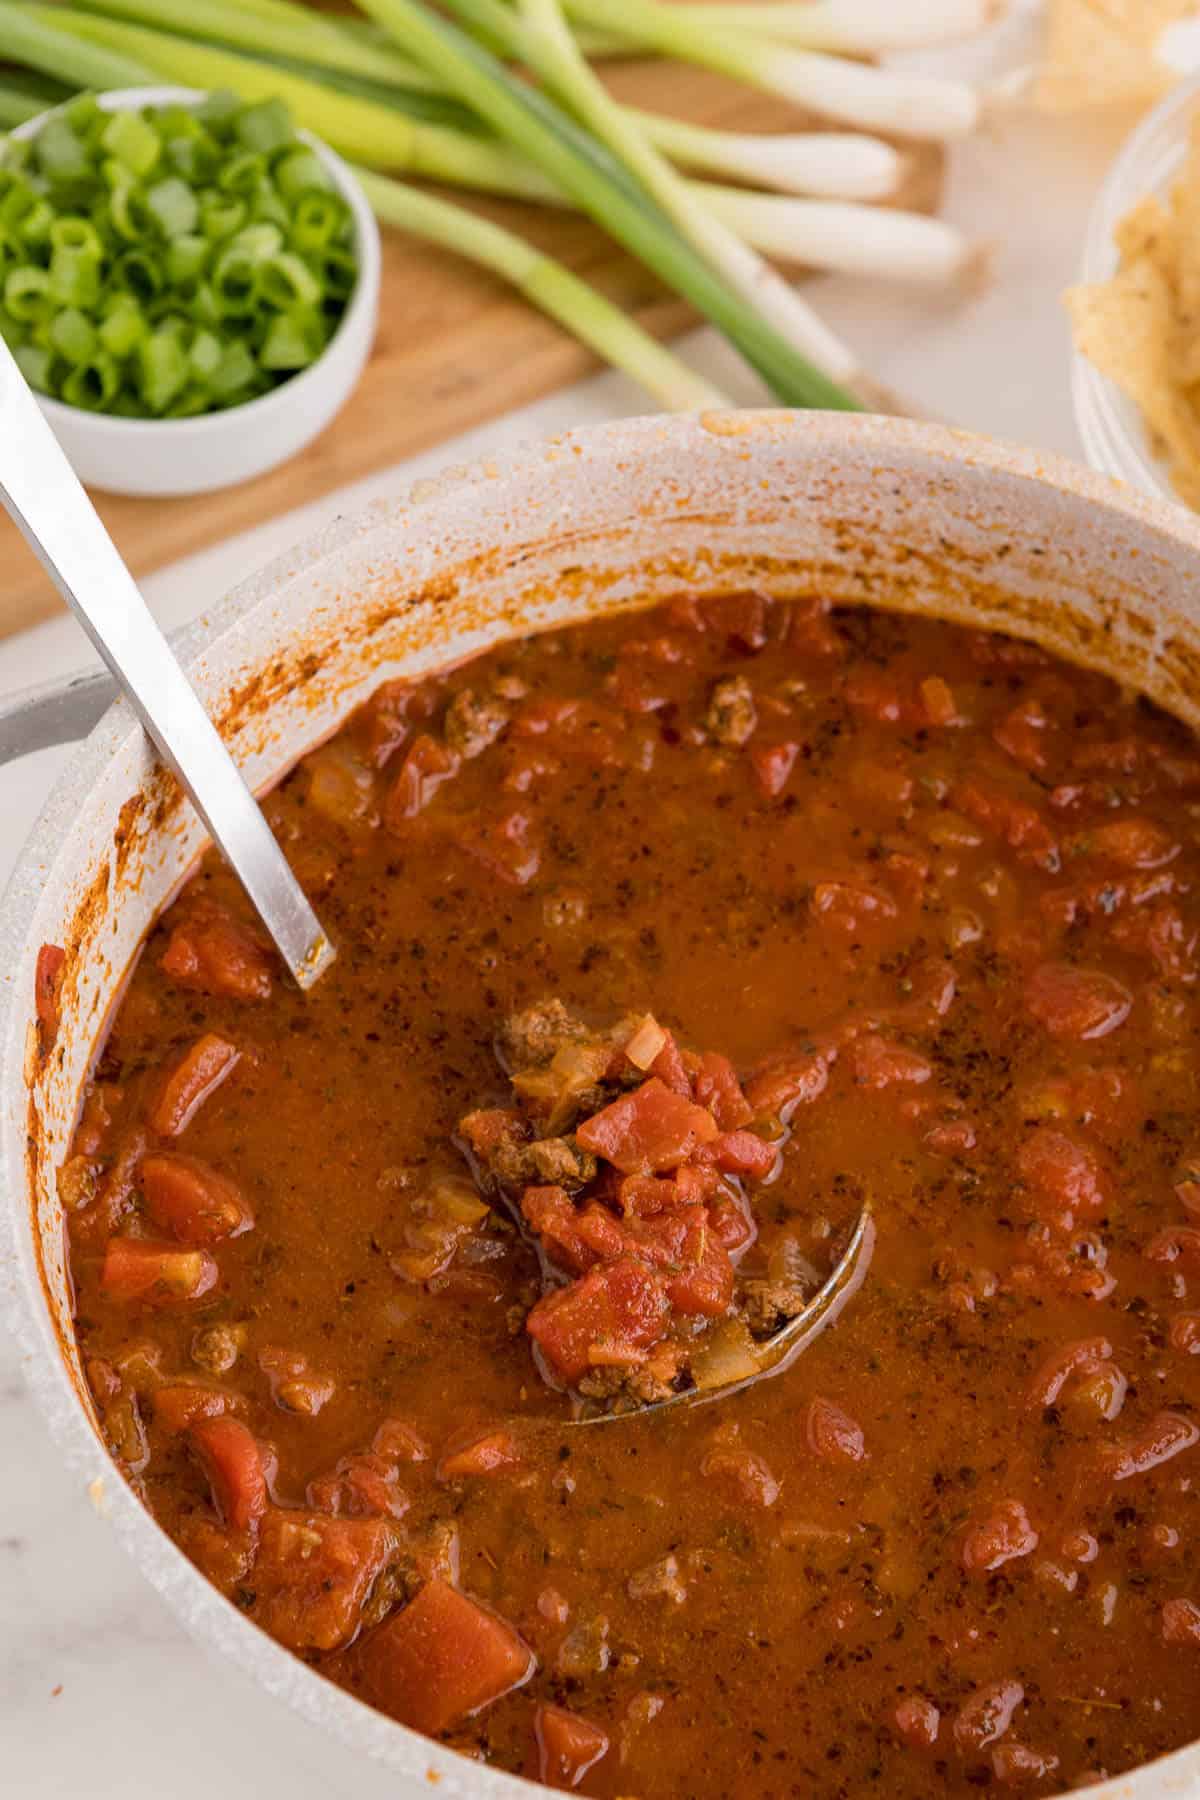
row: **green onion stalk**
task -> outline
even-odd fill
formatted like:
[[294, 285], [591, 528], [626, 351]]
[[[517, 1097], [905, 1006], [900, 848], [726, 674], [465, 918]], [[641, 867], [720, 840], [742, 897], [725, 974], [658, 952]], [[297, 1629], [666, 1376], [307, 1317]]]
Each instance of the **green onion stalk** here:
[[558, 182], [576, 204], [723, 331], [783, 404], [854, 411], [859, 403], [783, 337], [781, 333], [710, 267], [650, 196], [637, 186], [615, 158], [548, 97], [514, 78], [503, 63], [454, 24], [435, 15], [413, 0], [365, 0], [365, 11], [389, 32], [401, 51], [414, 58], [494, 129], [509, 145], [542, 167], [552, 167]]
[[[824, 325], [814, 312], [756, 252], [684, 182], [613, 100], [577, 49], [557, 0], [519, 0], [525, 29], [520, 44], [537, 73], [613, 153], [653, 198], [680, 233], [746, 303], [767, 318], [783, 338], [830, 377], [851, 387], [860, 372], [852, 354]], [[455, 11], [492, 14], [504, 10], [489, 0], [449, 0]]]

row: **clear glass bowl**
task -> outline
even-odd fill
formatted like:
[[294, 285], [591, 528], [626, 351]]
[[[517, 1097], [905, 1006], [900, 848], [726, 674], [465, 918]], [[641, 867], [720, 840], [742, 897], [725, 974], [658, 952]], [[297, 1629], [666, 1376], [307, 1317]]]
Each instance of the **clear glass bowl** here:
[[[1097, 196], [1089, 219], [1079, 279], [1087, 285], [1110, 278], [1118, 269], [1114, 233], [1121, 218], [1147, 194], [1167, 195], [1185, 159], [1192, 117], [1200, 106], [1200, 75], [1181, 82], [1141, 123], [1124, 145]], [[1166, 464], [1152, 453], [1141, 413], [1124, 393], [1077, 350], [1073, 351], [1072, 392], [1075, 414], [1087, 461], [1098, 470], [1118, 478], [1145, 493], [1181, 503], [1170, 482]]]

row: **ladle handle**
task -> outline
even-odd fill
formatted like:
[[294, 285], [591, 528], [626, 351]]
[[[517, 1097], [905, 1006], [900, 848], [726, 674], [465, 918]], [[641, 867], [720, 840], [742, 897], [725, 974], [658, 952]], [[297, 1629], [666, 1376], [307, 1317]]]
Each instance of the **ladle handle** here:
[[238, 876], [287, 965], [302, 988], [313, 985], [333, 957], [334, 950], [285, 859], [259, 807], [144, 602], [139, 589], [73, 471], [6, 344], [0, 338], [0, 498], [136, 710], [155, 747], [187, 791], [203, 821]]

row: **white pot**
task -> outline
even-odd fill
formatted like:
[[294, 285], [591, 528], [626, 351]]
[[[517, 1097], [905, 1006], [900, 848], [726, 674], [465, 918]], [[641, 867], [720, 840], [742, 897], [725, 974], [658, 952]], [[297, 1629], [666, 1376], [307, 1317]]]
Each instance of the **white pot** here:
[[[183, 652], [192, 677], [255, 787], [271, 783], [388, 676], [419, 673], [522, 631], [582, 619], [679, 592], [753, 585], [782, 595], [807, 590], [1014, 631], [1135, 685], [1197, 727], [1200, 712], [1200, 523], [1182, 509], [1132, 495], [1070, 464], [933, 427], [848, 415], [748, 413], [626, 422], [552, 441], [440, 479], [327, 532], [249, 581], [188, 635]], [[127, 1489], [98, 1435], [72, 1340], [54, 1167], [66, 1152], [93, 1046], [145, 930], [201, 849], [201, 831], [122, 703], [108, 713], [56, 787], [0, 906], [0, 1267], [10, 1319], [28, 1355], [28, 1376], [75, 1479], [95, 1486], [126, 1548], [187, 1625], [307, 1717], [398, 1771], [397, 1795], [437, 1792], [448, 1800], [531, 1793], [530, 1784], [466, 1761], [367, 1708], [275, 1645], [200, 1576]], [[1146, 1800], [1200, 1793], [1200, 1745], [1091, 1791], [1095, 1800]], [[36, 952], [45, 941], [67, 949], [59, 1043], [42, 1067], [34, 1057], [33, 998]]]

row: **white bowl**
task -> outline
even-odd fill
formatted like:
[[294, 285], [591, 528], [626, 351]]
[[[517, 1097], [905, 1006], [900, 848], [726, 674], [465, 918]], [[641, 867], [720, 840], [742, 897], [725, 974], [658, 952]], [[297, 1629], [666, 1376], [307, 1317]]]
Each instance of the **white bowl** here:
[[[265, 395], [222, 411], [182, 419], [140, 420], [89, 412], [40, 395], [42, 409], [79, 477], [85, 484], [119, 494], [145, 497], [186, 496], [226, 487], [259, 476], [300, 451], [328, 425], [355, 389], [374, 341], [380, 288], [381, 250], [377, 224], [361, 187], [341, 158], [308, 132], [297, 133], [321, 158], [352, 214], [359, 277], [334, 336], [318, 360]], [[201, 100], [200, 91], [174, 86], [117, 89], [97, 96], [100, 106], [110, 111]], [[43, 114], [19, 127], [12, 135], [24, 139], [35, 134], [47, 115]]]
[[[1079, 277], [1081, 284], [1101, 283], [1117, 273], [1118, 257], [1114, 234], [1122, 218], [1146, 195], [1166, 196], [1179, 173], [1187, 153], [1190, 123], [1200, 104], [1199, 76], [1181, 82], [1141, 123], [1125, 143], [1098, 194], [1090, 216]], [[1167, 463], [1152, 453], [1143, 416], [1122, 390], [1076, 349], [1073, 354], [1072, 391], [1076, 420], [1088, 462], [1099, 471], [1116, 477], [1147, 494], [1182, 504], [1171, 483]]]

